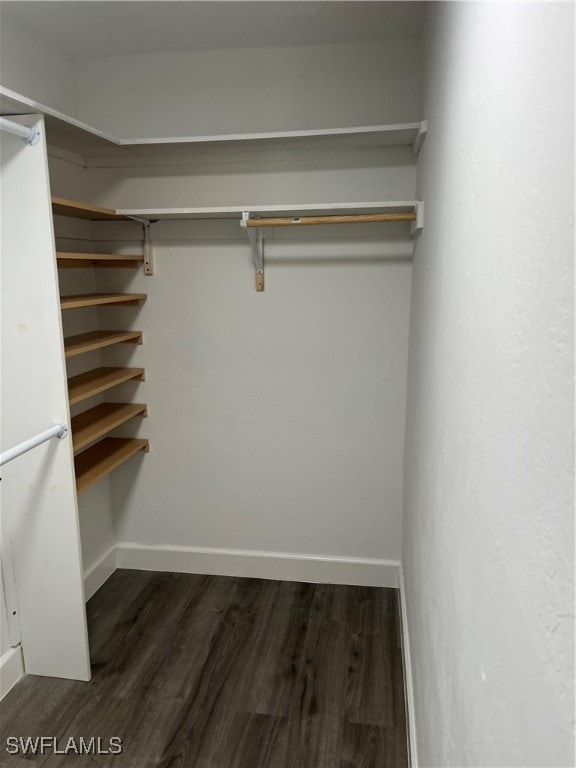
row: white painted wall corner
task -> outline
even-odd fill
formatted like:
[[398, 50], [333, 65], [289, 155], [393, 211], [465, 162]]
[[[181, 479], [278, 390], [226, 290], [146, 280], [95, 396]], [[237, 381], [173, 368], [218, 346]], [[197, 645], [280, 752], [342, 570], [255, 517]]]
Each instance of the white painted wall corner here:
[[25, 674], [23, 658], [21, 646], [17, 646], [10, 649], [0, 657], [0, 699], [3, 699], [6, 695]]
[[412, 768], [417, 768], [418, 762], [415, 717], [414, 694], [410, 650], [409, 632], [405, 588], [402, 564], [399, 562], [398, 571], [398, 584], [400, 595], [401, 629], [402, 649], [407, 724], [410, 760], [410, 764]]

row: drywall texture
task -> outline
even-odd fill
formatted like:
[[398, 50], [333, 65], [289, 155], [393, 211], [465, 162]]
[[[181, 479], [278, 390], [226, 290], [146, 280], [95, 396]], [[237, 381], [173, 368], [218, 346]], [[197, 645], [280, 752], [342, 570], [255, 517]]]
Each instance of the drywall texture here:
[[[403, 229], [388, 230], [390, 241], [382, 238], [381, 232], [357, 232], [357, 239], [345, 239], [343, 232], [323, 232], [324, 239], [279, 239], [266, 243], [266, 292], [256, 294], [250, 248], [237, 222], [162, 222], [154, 226], [155, 276], [98, 275], [101, 291], [122, 285], [149, 294], [142, 310], [110, 309], [108, 316], [119, 327], [135, 327], [144, 331], [144, 345], [130, 350], [111, 350], [119, 363], [145, 366], [146, 382], [113, 392], [114, 398], [130, 397], [149, 406], [149, 418], [127, 427], [125, 433], [150, 437], [151, 450], [113, 473], [112, 490], [119, 542], [334, 556], [397, 559], [400, 551], [402, 488], [402, 464], [412, 243]], [[103, 238], [134, 237], [134, 225], [96, 224]], [[105, 241], [99, 247], [118, 247]]]
[[78, 82], [78, 113], [81, 120], [122, 138], [204, 135], [277, 130], [293, 130], [420, 120], [420, 44], [416, 39], [372, 43], [263, 48], [114, 56], [79, 60], [77, 64]]
[[410, 632], [419, 766], [574, 766], [573, 735], [573, 359], [572, 259], [573, 255], [573, 8], [570, 4], [536, 3], [485, 4], [441, 3], [432, 7], [427, 34], [425, 109], [430, 128], [420, 163], [420, 193], [427, 202], [427, 225], [416, 249], [413, 280], [407, 421], [403, 560]]
[[206, 156], [182, 153], [176, 156], [156, 153], [143, 161], [138, 159], [116, 168], [110, 160], [110, 167], [77, 168], [77, 172], [62, 180], [62, 187], [90, 195], [90, 200], [117, 208], [146, 208], [210, 206], [306, 204], [414, 199], [416, 180], [416, 162], [409, 147], [333, 150], [322, 147], [315, 150], [297, 150], [275, 153], [273, 149], [247, 152], [218, 150]]
[[71, 59], [46, 45], [38, 36], [14, 23], [7, 20], [0, 9], [0, 79], [2, 86], [71, 116], [76, 117], [76, 70]]
[[[152, 451], [116, 471], [111, 479], [117, 541], [131, 543], [397, 560], [400, 554], [402, 473], [410, 280], [412, 244], [406, 224], [346, 228], [309, 228], [305, 240], [294, 240], [292, 231], [266, 233], [267, 289], [263, 296], [254, 291], [254, 272], [247, 238], [237, 219], [227, 221], [161, 222], [153, 226], [156, 273], [151, 279], [131, 271], [97, 272], [97, 289], [147, 291], [149, 298], [142, 308], [99, 308], [99, 327], [143, 330], [144, 346], [123, 345], [101, 353], [104, 364], [145, 366], [146, 381], [106, 393], [106, 399], [147, 402], [150, 416], [120, 429], [117, 434], [148, 436]], [[223, 158], [189, 157], [176, 165], [172, 156], [151, 155], [146, 164], [83, 169], [52, 157], [50, 164], [54, 193], [118, 207], [293, 203], [415, 198], [415, 160], [409, 148], [333, 152], [227, 153]], [[92, 503], [90, 491], [79, 498], [85, 568], [108, 550], [110, 537], [107, 497]], [[96, 250], [141, 249], [141, 228], [135, 224], [93, 224], [97, 241]], [[81, 249], [77, 240], [62, 241]], [[101, 502], [98, 516], [91, 512]]]

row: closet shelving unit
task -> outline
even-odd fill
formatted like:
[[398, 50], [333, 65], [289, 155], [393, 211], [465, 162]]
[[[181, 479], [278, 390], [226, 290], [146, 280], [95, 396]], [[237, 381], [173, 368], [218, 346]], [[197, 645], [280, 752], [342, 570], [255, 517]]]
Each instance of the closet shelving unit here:
[[[273, 158], [294, 150], [339, 150], [390, 147], [410, 147], [414, 155], [419, 154], [428, 130], [427, 120], [390, 124], [379, 124], [318, 129], [165, 137], [120, 138], [111, 135], [4, 87], [0, 87], [0, 113], [5, 114], [42, 113], [45, 121], [49, 154], [88, 168], [154, 164], [158, 162], [180, 163], [185, 155], [186, 159], [200, 158], [204, 161], [216, 155], [221, 159], [226, 153], [271, 152]], [[58, 254], [58, 267], [69, 268], [83, 266], [105, 267], [115, 260], [115, 266], [136, 267], [144, 260], [145, 274], [152, 274], [150, 225], [152, 221], [167, 219], [238, 218], [245, 228], [252, 248], [256, 277], [256, 290], [263, 290], [263, 229], [275, 226], [294, 226], [363, 223], [370, 221], [409, 221], [413, 236], [423, 228], [424, 208], [422, 201], [394, 202], [343, 203], [297, 206], [240, 206], [113, 210], [55, 199], [55, 213], [95, 220], [110, 220], [124, 217], [139, 220], [144, 226], [144, 256], [125, 257], [104, 254], [87, 256], [80, 253]], [[383, 214], [405, 214], [397, 219]], [[268, 221], [273, 215], [278, 219], [274, 222]]]
[[[417, 235], [424, 227], [424, 205], [422, 201], [375, 201], [363, 202], [292, 205], [201, 207], [144, 209], [120, 209], [117, 214], [143, 222], [169, 220], [236, 219], [246, 231], [252, 250], [255, 273], [255, 290], [261, 293], [264, 289], [264, 232], [271, 228], [282, 227], [291, 227], [296, 228], [317, 225], [325, 226], [393, 222], [399, 223], [404, 222], [409, 223], [411, 235]], [[147, 228], [147, 236], [150, 237], [150, 224]]]
[[[138, 403], [113, 403], [103, 402], [71, 418], [71, 426], [75, 463], [76, 485], [78, 495], [139, 452], [149, 452], [149, 441], [144, 439], [108, 437], [109, 433], [129, 420], [147, 415], [147, 405]], [[99, 367], [68, 378], [68, 396], [70, 405], [76, 405], [129, 380], [144, 380], [145, 372], [144, 368], [116, 367]], [[142, 344], [141, 331], [114, 331], [98, 329], [64, 338], [64, 347], [66, 359], [90, 352], [104, 349], [117, 344]], [[137, 267], [143, 263], [144, 255], [93, 254], [57, 252], [58, 268], [90, 268], [97, 267], [116, 268]], [[61, 311], [102, 306], [137, 306], [148, 297], [143, 293], [116, 293], [92, 294], [60, 296]], [[52, 197], [52, 214], [88, 220], [110, 221], [127, 219], [114, 210]]]
[[[115, 137], [8, 89], [0, 87], [0, 113], [5, 114], [43, 113], [45, 121], [49, 154], [88, 168], [149, 163], [161, 155], [162, 161], [179, 162], [180, 156], [208, 158], [211, 153], [270, 151], [275, 155], [294, 150], [336, 150], [405, 146], [418, 155], [428, 130], [426, 121], [320, 129], [195, 136], [123, 139]], [[365, 223], [372, 221], [406, 221], [415, 236], [424, 226], [424, 204], [420, 201], [379, 201], [298, 205], [252, 205], [116, 210], [53, 197], [53, 214], [94, 221], [136, 220], [144, 225], [144, 254], [123, 254], [56, 252], [58, 269], [93, 268], [144, 268], [145, 274], [152, 274], [150, 225], [154, 220], [235, 219], [244, 229], [252, 247], [257, 291], [264, 289], [263, 234], [273, 227]], [[135, 452], [148, 450], [148, 442], [105, 437], [112, 429], [131, 418], [146, 415], [146, 405], [104, 403], [73, 418], [72, 427], [76, 461], [77, 487], [80, 492], [118, 466]], [[145, 369], [102, 367], [69, 379], [69, 404], [78, 403], [131, 379], [143, 380]], [[142, 344], [142, 333], [135, 331], [111, 331], [99, 329], [63, 339], [66, 358], [124, 343]], [[61, 310], [110, 305], [138, 305], [147, 298], [145, 294], [88, 294], [61, 297]]]

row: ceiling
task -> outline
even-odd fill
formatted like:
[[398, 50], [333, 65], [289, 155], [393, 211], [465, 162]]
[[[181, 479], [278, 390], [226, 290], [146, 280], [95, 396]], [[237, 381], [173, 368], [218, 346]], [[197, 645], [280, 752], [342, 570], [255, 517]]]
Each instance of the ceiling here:
[[15, 23], [40, 37], [49, 46], [71, 57], [96, 57], [131, 54], [270, 46], [309, 45], [330, 43], [363, 42], [420, 37], [424, 20], [426, 3], [409, 0], [403, 2], [350, 0], [197, 0], [174, 2], [170, 0], [129, 0], [101, 2], [97, 0], [62, 0], [58, 1], [2, 0], [0, 4], [0, 22], [8, 24]]

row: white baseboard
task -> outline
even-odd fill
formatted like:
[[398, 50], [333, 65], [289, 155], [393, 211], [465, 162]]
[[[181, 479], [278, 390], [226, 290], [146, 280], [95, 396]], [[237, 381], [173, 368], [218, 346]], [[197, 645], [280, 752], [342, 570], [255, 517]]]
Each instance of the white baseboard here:
[[406, 710], [411, 768], [417, 768], [418, 764], [416, 732], [413, 682], [410, 649], [410, 647], [405, 588], [402, 566], [400, 562], [398, 572], [398, 577], [400, 596], [401, 624], [402, 654], [403, 660], [405, 692]]
[[21, 646], [16, 646], [8, 651], [0, 657], [0, 699], [2, 699], [25, 674]]
[[147, 545], [132, 543], [119, 543], [116, 547], [116, 567], [130, 569], [232, 576], [317, 583], [346, 584], [398, 588], [399, 561], [389, 560], [315, 556], [270, 552], [189, 547]]
[[116, 547], [114, 544], [103, 556], [84, 573], [84, 584], [85, 600], [88, 601], [113, 573], [117, 567], [117, 562]]

